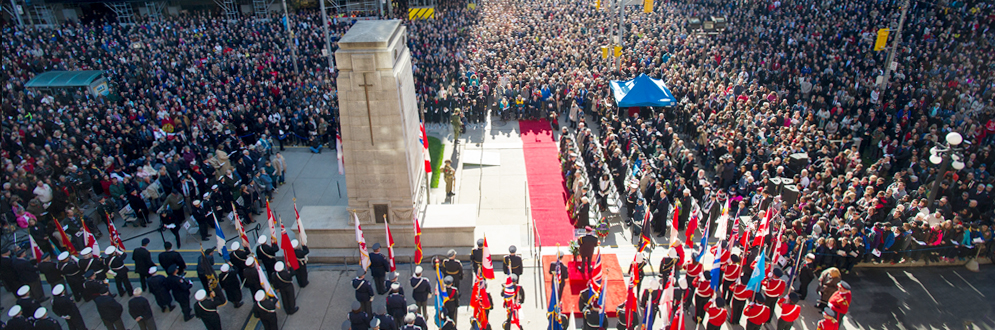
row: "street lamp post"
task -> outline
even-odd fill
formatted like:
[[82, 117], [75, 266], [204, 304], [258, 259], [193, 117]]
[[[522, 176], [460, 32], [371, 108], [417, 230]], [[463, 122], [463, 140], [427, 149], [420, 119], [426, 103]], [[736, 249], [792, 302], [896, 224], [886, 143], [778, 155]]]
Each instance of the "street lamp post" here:
[[940, 165], [940, 171], [934, 180], [933, 185], [930, 191], [927, 203], [928, 207], [932, 208], [936, 198], [945, 173], [950, 165], [956, 170], [960, 170], [964, 168], [963, 157], [961, 154], [962, 148], [958, 147], [963, 141], [963, 137], [958, 132], [950, 132], [945, 137], [946, 145], [937, 140], [937, 145], [930, 149], [929, 161], [936, 165]]

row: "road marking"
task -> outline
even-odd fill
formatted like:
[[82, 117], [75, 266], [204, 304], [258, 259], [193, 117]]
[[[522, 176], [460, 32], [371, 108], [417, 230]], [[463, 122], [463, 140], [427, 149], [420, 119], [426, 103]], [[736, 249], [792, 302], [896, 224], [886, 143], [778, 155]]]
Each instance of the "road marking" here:
[[949, 286], [954, 287], [955, 287], [954, 285], [941, 274], [940, 276]]
[[921, 281], [920, 281], [913, 275], [907, 271], [903, 271], [907, 276], [908, 277], [920, 285], [927, 294], [935, 304], [939, 305], [938, 301], [936, 300], [924, 285]]
[[891, 280], [895, 283], [896, 287], [904, 293], [909, 293], [904, 288], [891, 273], [886, 273]]
[[981, 292], [969, 282], [958, 273], [960, 272], [954, 271], [955, 276], [956, 275], [961, 279], [976, 292], [983, 297], [985, 297], [985, 295]]

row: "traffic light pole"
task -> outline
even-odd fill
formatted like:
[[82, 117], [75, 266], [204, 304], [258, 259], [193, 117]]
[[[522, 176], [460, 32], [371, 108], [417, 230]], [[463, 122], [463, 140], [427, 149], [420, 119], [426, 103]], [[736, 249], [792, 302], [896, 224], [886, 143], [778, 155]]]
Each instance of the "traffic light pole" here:
[[904, 23], [906, 19], [908, 8], [910, 5], [910, 0], [903, 0], [902, 10], [898, 26], [891, 46], [889, 50], [889, 54], [885, 65], [885, 69], [880, 87], [881, 87], [882, 97], [887, 89], [892, 72], [892, 67], [896, 53], [897, 48], [898, 48], [902, 38], [902, 31]]

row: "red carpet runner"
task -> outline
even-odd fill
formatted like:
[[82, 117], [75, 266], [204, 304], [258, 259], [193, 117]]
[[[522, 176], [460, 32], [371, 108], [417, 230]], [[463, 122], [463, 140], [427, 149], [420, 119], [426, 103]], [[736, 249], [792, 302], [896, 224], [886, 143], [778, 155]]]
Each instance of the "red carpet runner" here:
[[[619, 263], [615, 254], [602, 254], [602, 263], [605, 273], [607, 287], [605, 288], [606, 294], [607, 317], [615, 317], [617, 306], [625, 301], [626, 295], [626, 284]], [[561, 312], [581, 317], [583, 312], [578, 309], [580, 292], [588, 286], [588, 276], [578, 271], [576, 267], [579, 262], [573, 262], [572, 255], [565, 255], [563, 259], [570, 270], [570, 281], [565, 285], [561, 305]], [[543, 260], [544, 287], [547, 299], [544, 304], [548, 304], [548, 298], [551, 293], [551, 281], [552, 275], [549, 274], [549, 265], [556, 260], [554, 255], [544, 255]]]
[[558, 146], [553, 137], [549, 122], [545, 120], [532, 121], [528, 120], [519, 121], [523, 145], [531, 207], [531, 214], [538, 230], [540, 242], [543, 246], [568, 245], [573, 238], [574, 227], [570, 224], [566, 211], [567, 194], [565, 188], [565, 181], [560, 171], [560, 164], [558, 158]]

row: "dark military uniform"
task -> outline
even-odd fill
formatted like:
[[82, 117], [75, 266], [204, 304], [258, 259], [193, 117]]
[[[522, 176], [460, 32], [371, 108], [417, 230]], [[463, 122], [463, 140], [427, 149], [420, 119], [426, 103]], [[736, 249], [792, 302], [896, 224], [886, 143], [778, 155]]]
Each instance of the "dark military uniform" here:
[[272, 274], [274, 271], [274, 267], [277, 261], [276, 255], [279, 250], [279, 248], [272, 244], [264, 244], [258, 246], [256, 250], [256, 256], [258, 260], [262, 265], [265, 269], [268, 274]]
[[427, 314], [427, 300], [429, 295], [432, 291], [430, 282], [426, 277], [421, 277], [413, 276], [410, 280], [410, 284], [412, 288], [412, 296], [416, 303], [422, 314]]
[[70, 297], [65, 295], [58, 295], [53, 297], [52, 304], [52, 312], [66, 320], [69, 330], [86, 330], [87, 328], [78, 307]]
[[370, 262], [369, 271], [376, 286], [376, 291], [377, 295], [382, 295], [388, 293], [388, 291], [384, 286], [386, 273], [389, 269], [389, 264], [386, 258], [380, 252], [370, 253]]
[[594, 308], [589, 307], [584, 310], [584, 321], [583, 330], [596, 330], [600, 328], [600, 311]]
[[309, 252], [308, 246], [302, 245], [295, 249], [295, 255], [298, 261], [299, 268], [295, 270], [295, 276], [297, 280], [298, 285], [302, 288], [306, 287], [309, 283], [308, 279], [307, 260], [307, 256]]
[[238, 277], [231, 271], [226, 272], [222, 272], [220, 277], [219, 284], [223, 289], [228, 300], [233, 302], [236, 308], [240, 307], [242, 304], [242, 289]]
[[280, 293], [283, 306], [288, 315], [294, 314], [298, 309], [296, 306], [296, 299], [293, 281], [293, 275], [286, 269], [274, 273], [272, 282], [275, 289]]
[[118, 295], [123, 297], [125, 295], [131, 295], [133, 291], [133, 288], [128, 275], [129, 268], [125, 264], [127, 254], [113, 255], [107, 259], [107, 268], [108, 268], [115, 273], [114, 278], [117, 289]]
[[166, 284], [166, 276], [156, 274], [150, 277], [148, 281], [149, 290], [152, 292], [155, 298], [157, 305], [164, 310], [172, 305], [172, 298], [169, 292], [169, 290]]
[[217, 309], [218, 309], [219, 305], [215, 298], [207, 297], [205, 299], [196, 303], [194, 310], [196, 317], [200, 318], [208, 330], [222, 330], [222, 325], [220, 316]]
[[276, 310], [277, 300], [272, 297], [268, 297], [256, 303], [253, 309], [258, 319], [259, 318], [265, 330], [278, 330], [278, 322]]
[[244, 283], [244, 287], [249, 288], [249, 292], [253, 293], [261, 289], [261, 282], [260, 284], [258, 269], [254, 266], [247, 266], [243, 267], [242, 276]]
[[523, 264], [521, 256], [515, 255], [508, 255], [504, 257], [503, 270], [506, 275], [510, 275], [513, 274], [521, 276], [523, 272]]
[[460, 296], [459, 291], [456, 287], [448, 287], [448, 297], [444, 303], [444, 309], [446, 310], [446, 314], [451, 320], [456, 320], [458, 315], [459, 300]]
[[355, 290], [355, 296], [357, 301], [361, 303], [363, 311], [370, 315], [372, 314], [372, 301], [374, 294], [373, 289], [369, 282], [363, 278], [354, 278], [352, 284]]
[[249, 257], [250, 252], [247, 248], [241, 247], [240, 249], [230, 252], [231, 262], [234, 267], [235, 275], [239, 277], [239, 281], [246, 280], [243, 276], [245, 267], [245, 262]]
[[470, 258], [472, 263], [472, 271], [474, 275], [478, 274], [482, 265], [482, 251], [483, 251], [482, 247], [472, 249]]
[[406, 305], [407, 305], [406, 300], [403, 294], [399, 293], [391, 293], [387, 298], [386, 303], [386, 307], [389, 314], [395, 319], [402, 319], [407, 312]]
[[463, 271], [463, 267], [460, 261], [456, 259], [447, 259], [442, 262], [442, 266], [444, 270], [445, 275], [453, 277], [453, 287], [459, 287], [459, 284], [463, 278], [464, 273]]
[[555, 280], [556, 272], [559, 268], [559, 276], [558, 296], [562, 301], [562, 293], [566, 283], [569, 278], [569, 270], [567, 266], [560, 259], [551, 263], [549, 267], [549, 274], [552, 274], [551, 280]]
[[77, 302], [83, 299], [83, 285], [84, 281], [83, 274], [80, 270], [78, 263], [71, 258], [59, 263], [59, 269], [65, 277], [68, 285], [72, 292], [75, 301]]

